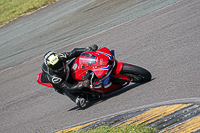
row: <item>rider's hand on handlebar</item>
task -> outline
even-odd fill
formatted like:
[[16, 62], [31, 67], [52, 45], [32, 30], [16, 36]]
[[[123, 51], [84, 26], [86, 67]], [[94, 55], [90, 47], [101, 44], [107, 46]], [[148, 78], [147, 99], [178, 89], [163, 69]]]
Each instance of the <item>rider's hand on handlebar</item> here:
[[86, 47], [87, 50], [92, 51], [96, 51], [98, 48], [99, 47], [95, 44], [89, 47]]
[[87, 80], [83, 81], [83, 86], [88, 88], [90, 85], [90, 80], [86, 79]]
[[62, 52], [64, 53], [60, 53], [58, 54], [61, 59], [67, 59], [68, 57], [68, 53], [66, 52]]
[[79, 82], [78, 88], [79, 87], [81, 90], [83, 87], [88, 88], [90, 87], [90, 80], [86, 79], [85, 81]]

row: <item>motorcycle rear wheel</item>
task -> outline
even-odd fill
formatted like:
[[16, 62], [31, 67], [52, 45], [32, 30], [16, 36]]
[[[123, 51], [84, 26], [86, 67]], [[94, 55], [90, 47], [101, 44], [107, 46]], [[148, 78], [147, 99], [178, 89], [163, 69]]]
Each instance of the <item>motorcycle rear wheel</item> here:
[[150, 81], [152, 76], [151, 77], [151, 73], [147, 70], [141, 67], [133, 65], [128, 64], [124, 64], [122, 69], [120, 73], [127, 76], [131, 78], [131, 82], [140, 83], [144, 83]]

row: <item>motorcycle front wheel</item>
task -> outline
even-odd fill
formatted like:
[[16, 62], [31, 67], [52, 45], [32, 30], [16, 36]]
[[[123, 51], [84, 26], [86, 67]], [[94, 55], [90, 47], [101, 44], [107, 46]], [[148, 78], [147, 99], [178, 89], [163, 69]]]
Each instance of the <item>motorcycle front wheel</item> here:
[[124, 64], [122, 69], [120, 73], [121, 74], [125, 75], [131, 78], [131, 82], [140, 83], [144, 83], [150, 81], [152, 76], [151, 77], [151, 73], [147, 70], [141, 67], [133, 65], [128, 64]]

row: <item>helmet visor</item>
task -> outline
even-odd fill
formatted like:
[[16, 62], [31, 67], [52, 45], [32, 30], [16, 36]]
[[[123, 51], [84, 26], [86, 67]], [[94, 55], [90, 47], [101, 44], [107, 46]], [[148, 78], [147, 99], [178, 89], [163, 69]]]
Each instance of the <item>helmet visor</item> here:
[[52, 65], [52, 70], [56, 73], [63, 73], [64, 71], [64, 64], [60, 59], [53, 67]]

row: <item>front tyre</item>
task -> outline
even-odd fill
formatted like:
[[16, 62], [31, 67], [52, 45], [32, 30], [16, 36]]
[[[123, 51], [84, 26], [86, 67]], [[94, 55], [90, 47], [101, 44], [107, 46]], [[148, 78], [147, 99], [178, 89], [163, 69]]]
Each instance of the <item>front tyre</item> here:
[[128, 64], [124, 64], [122, 69], [120, 73], [121, 74], [125, 75], [131, 78], [131, 82], [142, 83], [144, 83], [150, 81], [152, 76], [151, 77], [151, 73], [147, 70], [141, 67], [133, 65]]

